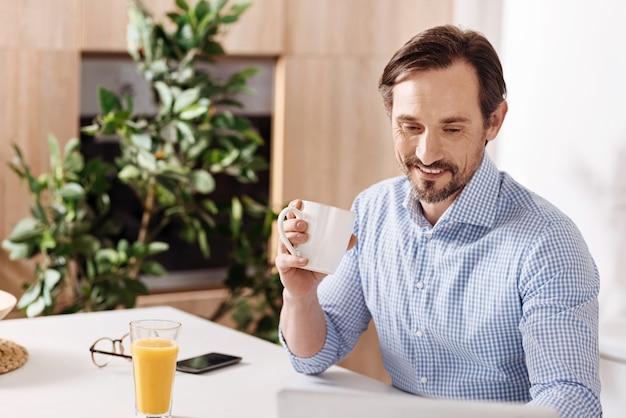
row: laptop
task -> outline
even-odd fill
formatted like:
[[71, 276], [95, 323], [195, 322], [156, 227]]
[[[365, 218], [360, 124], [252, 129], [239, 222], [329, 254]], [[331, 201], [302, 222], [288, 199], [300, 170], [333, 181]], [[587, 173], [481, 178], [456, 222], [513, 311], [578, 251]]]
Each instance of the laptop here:
[[277, 396], [279, 418], [344, 418], [348, 417], [369, 418], [389, 417], [396, 418], [415, 418], [419, 417], [438, 418], [450, 418], [455, 417], [476, 418], [558, 418], [558, 413], [553, 409], [509, 403], [447, 400], [427, 398], [401, 393], [383, 393], [348, 391], [337, 392], [329, 391], [321, 391], [306, 389], [288, 388], [281, 390]]

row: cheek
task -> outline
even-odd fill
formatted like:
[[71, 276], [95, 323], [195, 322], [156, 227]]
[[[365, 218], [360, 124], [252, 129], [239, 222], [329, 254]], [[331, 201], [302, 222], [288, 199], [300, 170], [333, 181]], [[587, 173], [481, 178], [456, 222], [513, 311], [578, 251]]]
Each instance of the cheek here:
[[403, 155], [413, 155], [415, 151], [410, 140], [403, 134], [399, 132], [394, 131], [392, 137], [393, 144], [396, 154]]
[[404, 154], [396, 147], [394, 151], [395, 156], [397, 161], [400, 165], [403, 165], [404, 163]]

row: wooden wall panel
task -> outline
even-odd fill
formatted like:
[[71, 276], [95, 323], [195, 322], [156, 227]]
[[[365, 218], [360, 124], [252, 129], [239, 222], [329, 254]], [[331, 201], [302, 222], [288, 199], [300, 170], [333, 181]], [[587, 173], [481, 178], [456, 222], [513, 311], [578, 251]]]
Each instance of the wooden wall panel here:
[[[244, 14], [241, 20], [233, 25], [223, 37], [224, 47], [229, 54], [236, 55], [278, 55], [283, 49], [284, 0], [251, 0], [252, 5]], [[104, 1], [82, 0], [82, 50], [92, 52], [126, 52], [126, 28], [128, 23], [127, 0], [116, 0]], [[175, 5], [173, 0], [144, 0], [143, 3], [156, 20], [162, 20], [166, 13], [176, 9]], [[195, 0], [188, 3], [194, 4]]]
[[251, 4], [250, 8], [244, 13], [240, 21], [236, 23], [224, 34], [223, 45], [227, 53], [238, 55], [266, 55], [277, 56], [283, 53], [285, 48], [284, 29], [286, 22], [285, 13], [286, 3], [294, 0], [249, 0]]
[[274, 142], [275, 155], [284, 155], [274, 164], [281, 164], [282, 178], [273, 177], [273, 203], [279, 206], [296, 197], [324, 202], [342, 207], [348, 208], [358, 191], [380, 179], [398, 174], [391, 146], [388, 122], [377, 89], [377, 82], [384, 60], [349, 57], [341, 59], [322, 57], [295, 57], [285, 58], [284, 97], [276, 100], [284, 100], [285, 116], [282, 141], [278, 139]]
[[[96, 52], [126, 52], [126, 28], [128, 23], [127, 0], [117, 0], [101, 1], [83, 0], [81, 12], [81, 48], [83, 51]], [[169, 0], [167, 3], [172, 4]]]
[[356, 55], [369, 57], [382, 54], [387, 57], [410, 38], [421, 30], [436, 24], [449, 23], [451, 19], [452, 0], [395, 0], [391, 1], [369, 0], [299, 0], [287, 2], [287, 22], [286, 53], [290, 55], [329, 55], [352, 56]]
[[[2, 240], [8, 236], [16, 222], [28, 214], [31, 200], [25, 184], [7, 167], [7, 163], [14, 155], [11, 145], [18, 144], [35, 175], [49, 168], [49, 151], [47, 138], [49, 133], [54, 134], [62, 144], [78, 134], [78, 113], [79, 61], [80, 55], [78, 51], [0, 50], [0, 90], [2, 94], [0, 105], [0, 235]], [[0, 288], [15, 292], [20, 291], [22, 283], [30, 281], [32, 277], [32, 270], [21, 263], [8, 261], [6, 251], [0, 250]]]
[[80, 29], [76, 24], [80, 9], [80, 0], [26, 0], [14, 1], [2, 0], [0, 4], [0, 48], [18, 48], [41, 49], [69, 49], [76, 50], [80, 44]]

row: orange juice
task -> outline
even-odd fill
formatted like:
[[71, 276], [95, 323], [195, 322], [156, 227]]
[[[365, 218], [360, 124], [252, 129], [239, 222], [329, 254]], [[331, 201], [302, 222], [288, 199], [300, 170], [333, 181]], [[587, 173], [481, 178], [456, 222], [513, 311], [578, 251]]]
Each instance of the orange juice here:
[[155, 338], [135, 340], [131, 345], [131, 350], [135, 383], [135, 396], [137, 409], [141, 414], [154, 415], [165, 414], [169, 412], [171, 404], [172, 389], [178, 350], [178, 346], [175, 341]]

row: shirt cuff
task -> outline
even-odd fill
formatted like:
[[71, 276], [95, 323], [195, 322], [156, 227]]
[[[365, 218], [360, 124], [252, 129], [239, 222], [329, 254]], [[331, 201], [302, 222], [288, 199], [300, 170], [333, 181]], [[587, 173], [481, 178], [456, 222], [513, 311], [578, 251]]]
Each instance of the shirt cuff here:
[[297, 372], [305, 374], [317, 374], [321, 373], [336, 363], [340, 360], [339, 356], [340, 346], [338, 340], [331, 336], [336, 335], [333, 331], [331, 324], [326, 317], [327, 330], [325, 342], [321, 350], [312, 356], [308, 357], [299, 357], [293, 354], [289, 348], [284, 338], [281, 327], [279, 326], [278, 334], [280, 343], [286, 350], [292, 365]]

